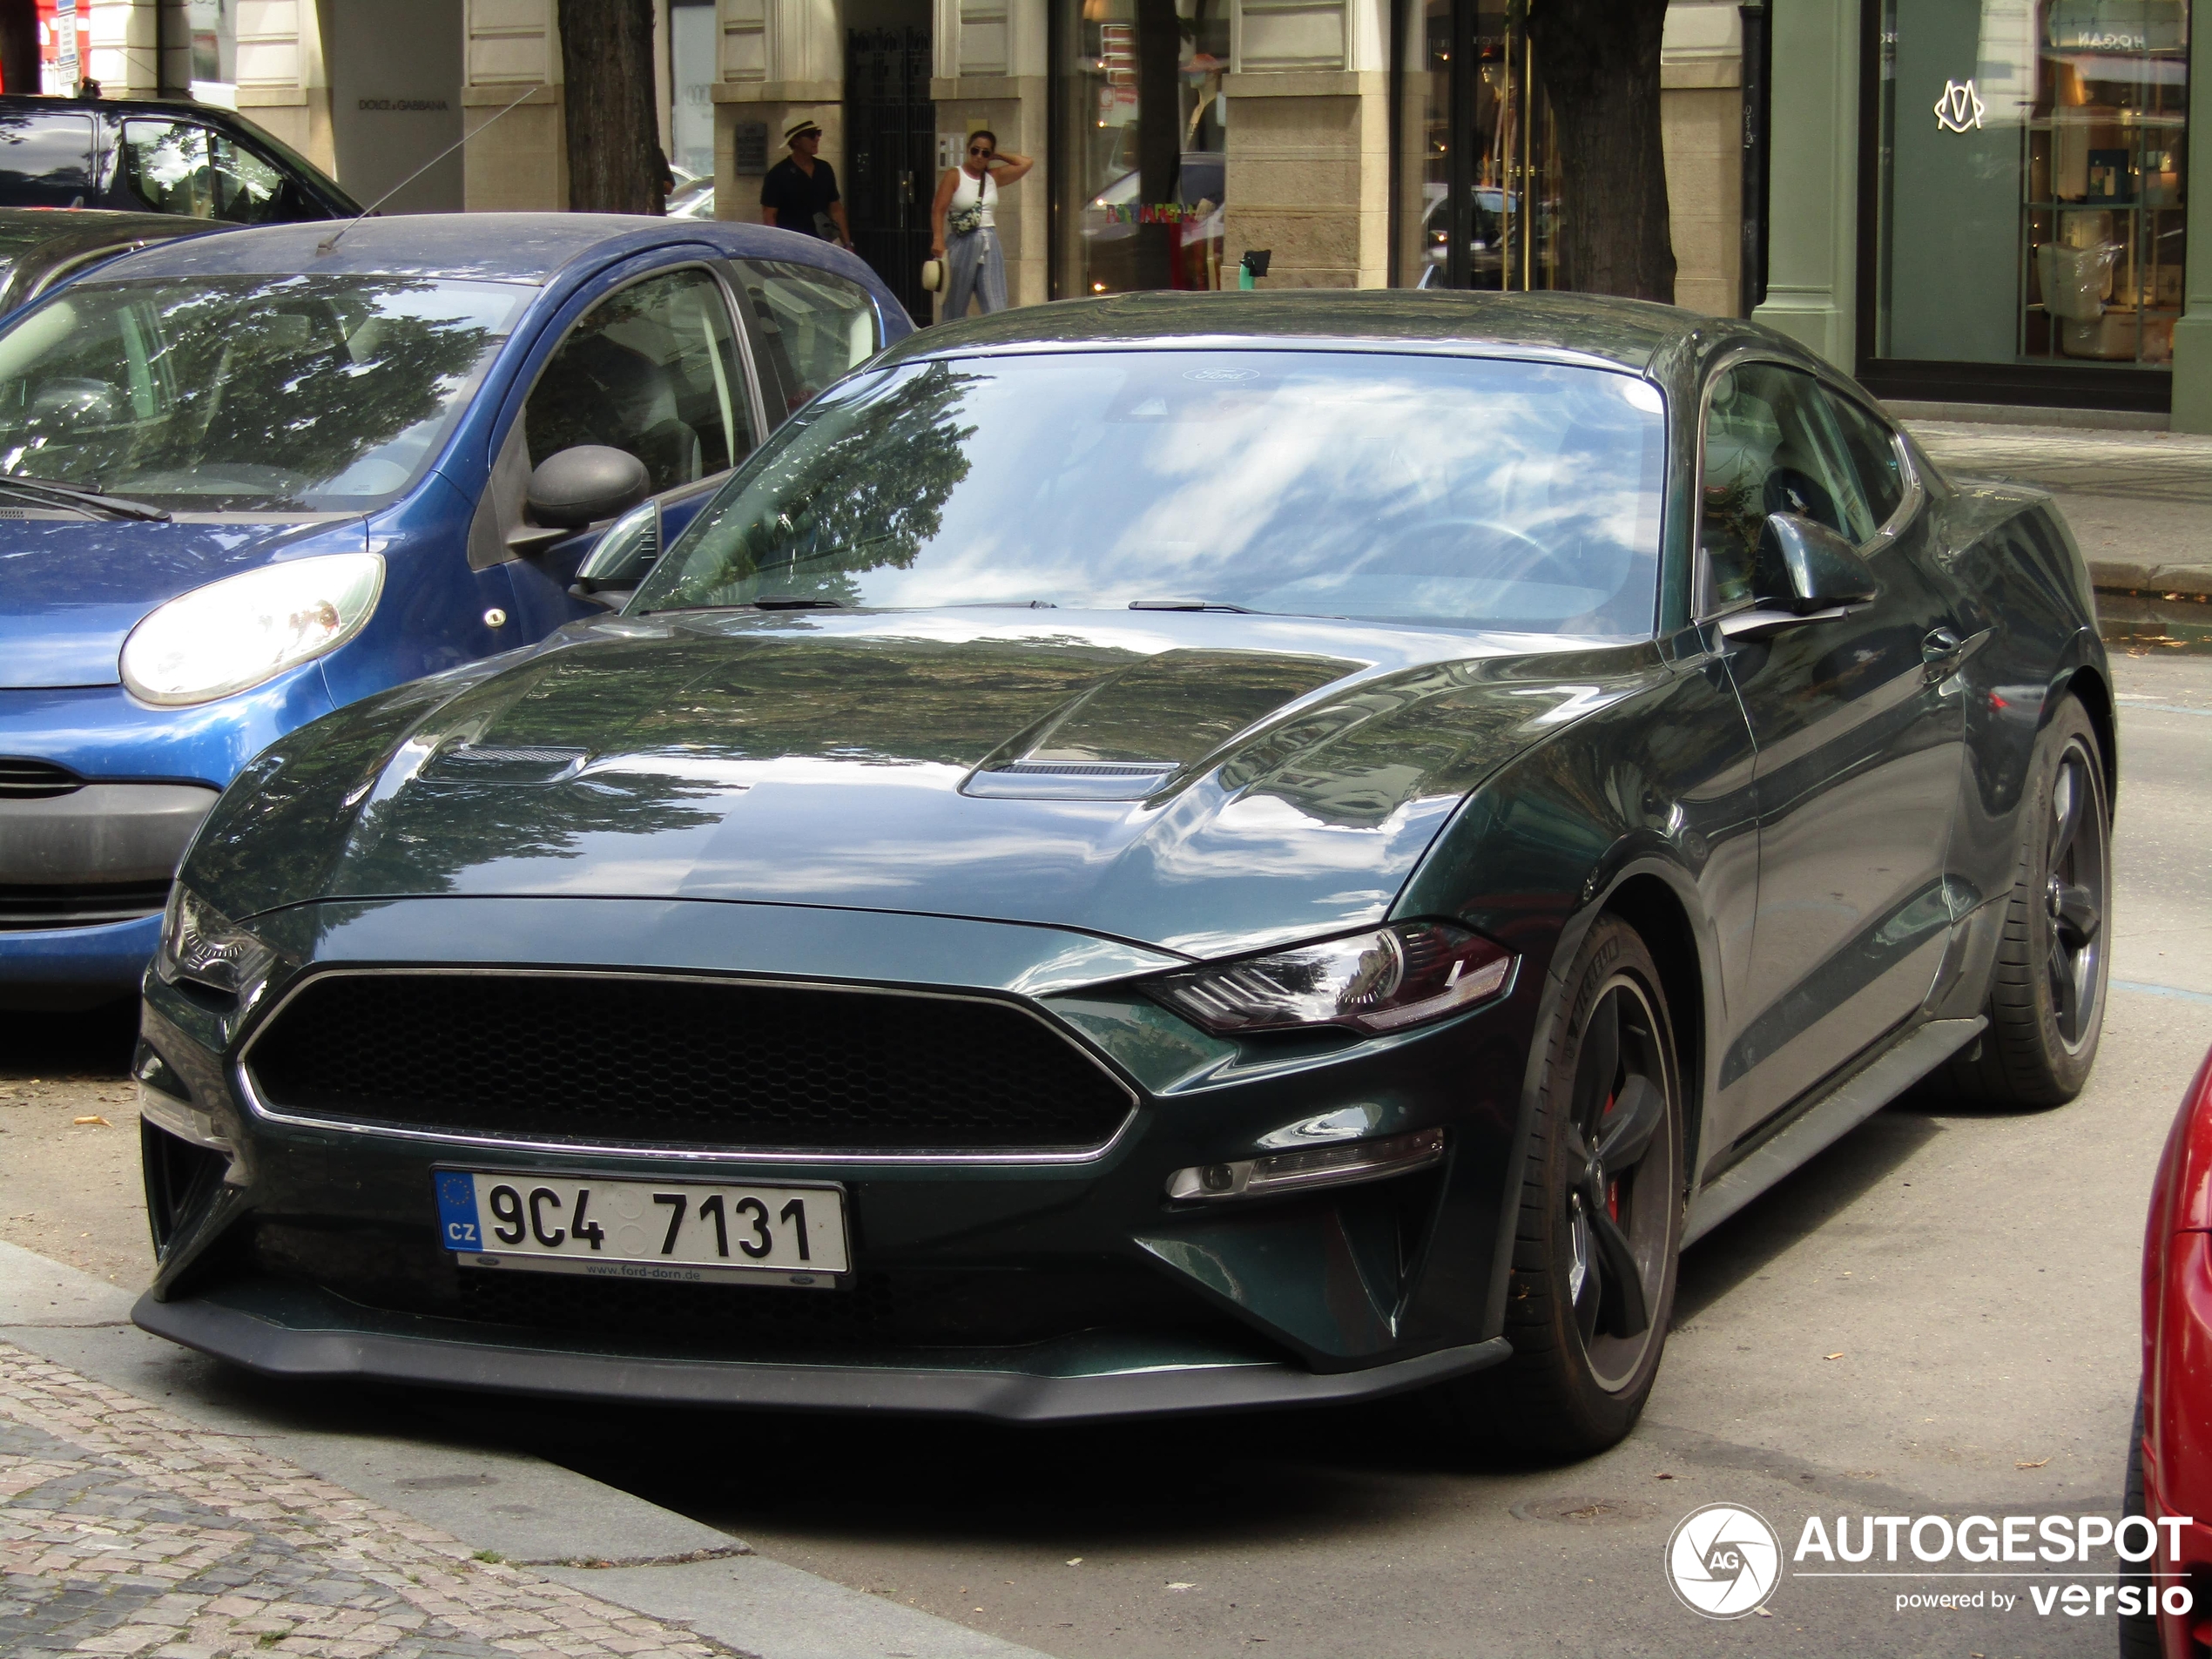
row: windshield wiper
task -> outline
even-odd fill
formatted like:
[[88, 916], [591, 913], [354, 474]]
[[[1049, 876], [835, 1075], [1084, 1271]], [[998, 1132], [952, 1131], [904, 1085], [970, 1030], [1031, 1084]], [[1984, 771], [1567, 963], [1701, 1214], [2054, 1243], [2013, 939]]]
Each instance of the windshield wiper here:
[[1144, 598], [1130, 602], [1128, 607], [1131, 610], [1198, 612], [1203, 611], [1227, 612], [1243, 614], [1266, 614], [1237, 604], [1196, 598]]
[[151, 522], [170, 522], [173, 516], [168, 510], [145, 503], [48, 481], [0, 473], [0, 488], [29, 500], [51, 505], [73, 507], [115, 518]]

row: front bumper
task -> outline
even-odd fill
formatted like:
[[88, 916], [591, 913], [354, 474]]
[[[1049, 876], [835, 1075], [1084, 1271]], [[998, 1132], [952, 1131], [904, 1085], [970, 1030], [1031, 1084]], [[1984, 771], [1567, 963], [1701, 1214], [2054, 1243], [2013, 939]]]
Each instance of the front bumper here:
[[1285, 1362], [1196, 1347], [1174, 1356], [1117, 1354], [1101, 1343], [1052, 1345], [1012, 1358], [949, 1356], [929, 1366], [705, 1360], [605, 1352], [577, 1346], [510, 1345], [444, 1321], [375, 1315], [308, 1290], [271, 1292], [263, 1288], [165, 1304], [143, 1296], [132, 1313], [145, 1330], [274, 1378], [360, 1380], [659, 1404], [844, 1411], [887, 1411], [1048, 1424], [1161, 1413], [1325, 1406], [1386, 1397], [1470, 1374], [1508, 1357], [1503, 1338], [1345, 1372], [1318, 1373]]
[[[1534, 974], [1497, 1004], [1414, 1033], [1256, 1056], [1187, 1028], [1119, 981], [1174, 960], [1054, 929], [921, 916], [681, 901], [420, 899], [310, 906], [259, 918], [254, 929], [289, 962], [353, 970], [430, 954], [448, 972], [474, 961], [492, 974], [622, 963], [621, 972], [824, 981], [1019, 999], [1123, 1077], [1136, 1103], [1111, 1142], [1081, 1156], [771, 1152], [483, 1141], [312, 1120], [262, 1107], [243, 1081], [257, 1022], [285, 1006], [292, 968], [240, 1014], [150, 982], [145, 1039], [229, 1150], [148, 1181], [163, 1267], [135, 1317], [147, 1329], [259, 1370], [586, 1396], [920, 1411], [1040, 1420], [1339, 1401], [1420, 1387], [1503, 1359], [1501, 1290]], [[847, 1196], [853, 1272], [838, 1291], [658, 1285], [607, 1294], [604, 1281], [470, 1267], [441, 1247], [432, 1172], [441, 1166], [608, 1179], [837, 1184]], [[1378, 1138], [1440, 1128], [1444, 1161], [1390, 1178], [1271, 1197], [1176, 1202], [1166, 1190], [1175, 1170], [1266, 1154], [1296, 1127], [1352, 1115]]]

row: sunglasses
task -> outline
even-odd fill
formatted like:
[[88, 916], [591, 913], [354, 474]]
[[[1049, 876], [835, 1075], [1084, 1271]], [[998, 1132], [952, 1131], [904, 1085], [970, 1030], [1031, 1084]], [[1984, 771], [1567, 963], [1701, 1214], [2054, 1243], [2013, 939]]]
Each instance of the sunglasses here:
[[988, 156], [993, 152], [988, 145], [971, 145], [967, 152], [972, 156]]

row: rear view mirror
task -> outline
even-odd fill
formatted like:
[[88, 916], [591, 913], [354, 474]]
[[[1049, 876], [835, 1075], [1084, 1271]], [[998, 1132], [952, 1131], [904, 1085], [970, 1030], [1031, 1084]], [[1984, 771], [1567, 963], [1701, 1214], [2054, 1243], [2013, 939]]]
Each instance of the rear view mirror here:
[[94, 378], [59, 377], [40, 381], [31, 394], [27, 412], [30, 426], [51, 431], [79, 432], [111, 428], [124, 421], [127, 404], [121, 389], [111, 382]]
[[650, 494], [651, 480], [644, 462], [624, 450], [599, 445], [578, 445], [557, 452], [539, 463], [530, 475], [525, 500], [530, 517], [540, 525], [577, 529], [625, 512]]
[[1811, 519], [1789, 513], [1774, 513], [1766, 518], [1757, 563], [1759, 604], [1801, 614], [1868, 603], [1878, 596], [1879, 584], [1870, 567], [1840, 535]]

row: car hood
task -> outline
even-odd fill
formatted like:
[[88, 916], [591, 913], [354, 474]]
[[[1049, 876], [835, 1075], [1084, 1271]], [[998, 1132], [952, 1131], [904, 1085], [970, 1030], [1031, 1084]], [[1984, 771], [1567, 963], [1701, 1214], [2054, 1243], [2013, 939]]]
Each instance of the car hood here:
[[115, 685], [122, 644], [138, 622], [161, 603], [206, 583], [280, 556], [361, 550], [365, 544], [363, 519], [258, 522], [192, 520], [164, 523], [41, 516], [0, 519], [0, 690]]
[[239, 779], [201, 836], [185, 877], [219, 908], [240, 917], [300, 900], [442, 894], [685, 899], [894, 910], [1068, 927], [1194, 955], [1216, 955], [1378, 920], [1467, 791], [1511, 754], [1662, 674], [1656, 649], [1426, 632], [1306, 619], [1069, 613], [1013, 624], [941, 610], [800, 619], [722, 614], [670, 621], [617, 618], [575, 628], [504, 671], [419, 684], [282, 742]]

